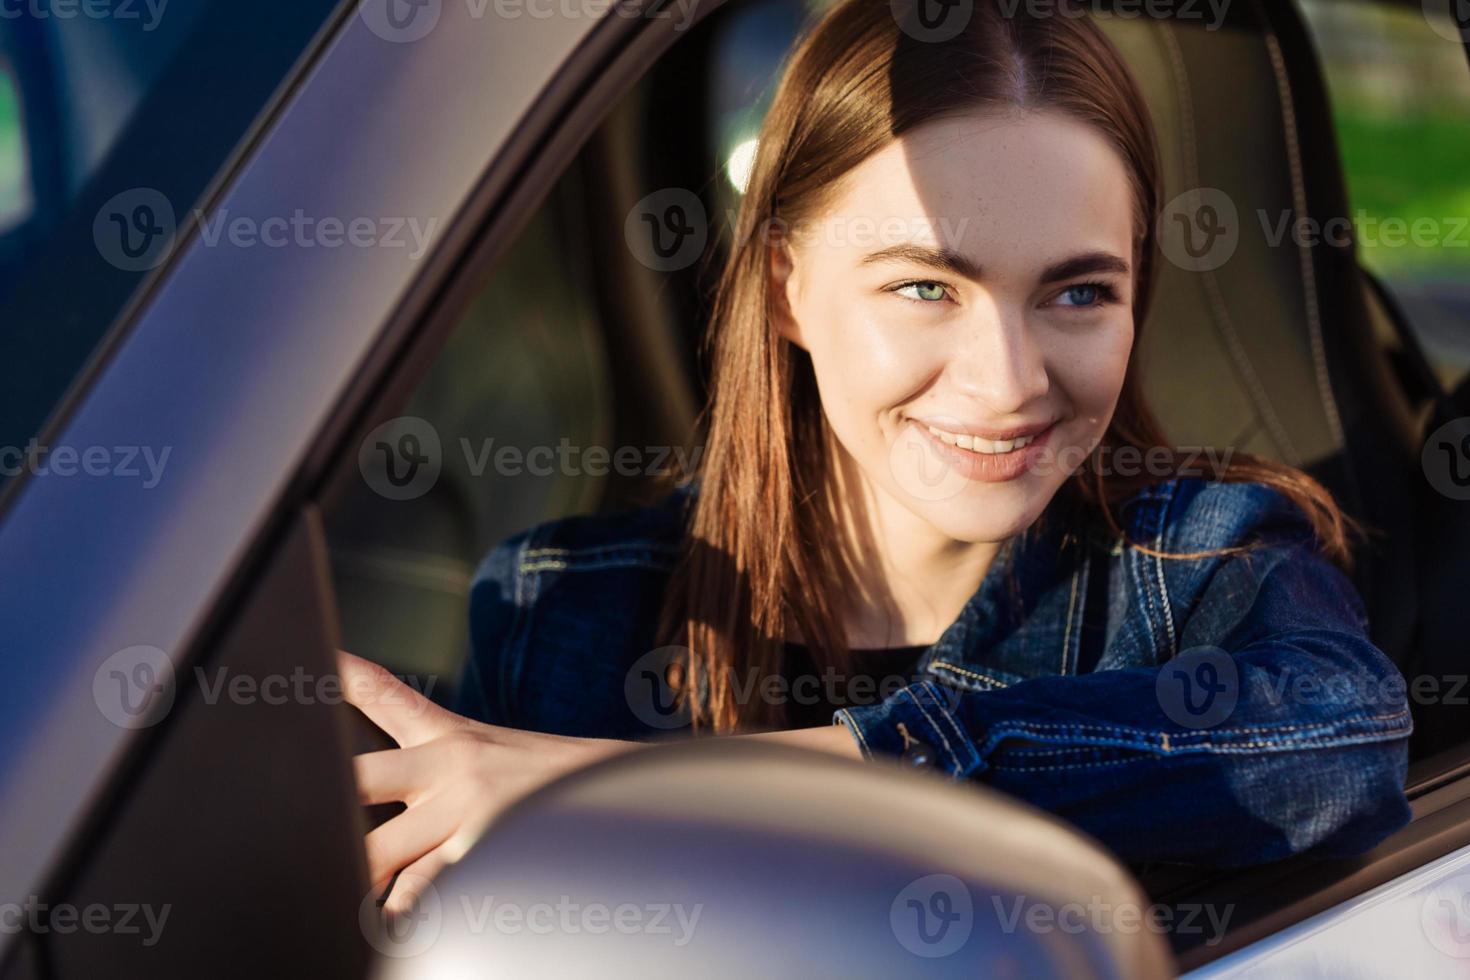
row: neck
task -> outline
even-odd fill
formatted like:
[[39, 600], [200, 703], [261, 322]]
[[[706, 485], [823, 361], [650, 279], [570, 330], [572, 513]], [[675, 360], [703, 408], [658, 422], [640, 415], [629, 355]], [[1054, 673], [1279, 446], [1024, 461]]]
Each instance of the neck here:
[[834, 441], [835, 512], [844, 546], [844, 558], [855, 589], [842, 612], [849, 647], [858, 648], [932, 644], [955, 619], [981, 584], [1002, 542], [966, 542], [949, 537], [864, 477], [853, 459]]

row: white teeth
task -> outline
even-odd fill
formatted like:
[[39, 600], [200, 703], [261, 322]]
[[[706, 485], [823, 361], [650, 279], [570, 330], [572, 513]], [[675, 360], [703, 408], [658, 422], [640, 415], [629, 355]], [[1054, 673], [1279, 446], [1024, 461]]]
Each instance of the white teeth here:
[[947, 444], [976, 452], [988, 454], [1004, 454], [1023, 447], [1031, 443], [1035, 437], [1021, 437], [1011, 440], [1002, 440], [994, 441], [961, 433], [954, 433], [939, 429], [933, 426], [926, 426], [927, 430]]

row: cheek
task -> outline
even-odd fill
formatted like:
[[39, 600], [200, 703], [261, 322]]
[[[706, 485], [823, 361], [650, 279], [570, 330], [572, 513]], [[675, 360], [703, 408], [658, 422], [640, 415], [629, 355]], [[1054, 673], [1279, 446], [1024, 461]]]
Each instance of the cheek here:
[[1073, 336], [1061, 339], [1053, 365], [1053, 381], [1065, 391], [1077, 418], [1078, 430], [1094, 437], [1100, 436], [1107, 426], [1122, 388], [1132, 350], [1133, 333], [1131, 316], [1079, 337]]
[[802, 323], [825, 411], [840, 434], [855, 435], [856, 426], [868, 424], [920, 387], [933, 372], [931, 346], [914, 342], [914, 332], [881, 316], [872, 304], [857, 302], [807, 313]]

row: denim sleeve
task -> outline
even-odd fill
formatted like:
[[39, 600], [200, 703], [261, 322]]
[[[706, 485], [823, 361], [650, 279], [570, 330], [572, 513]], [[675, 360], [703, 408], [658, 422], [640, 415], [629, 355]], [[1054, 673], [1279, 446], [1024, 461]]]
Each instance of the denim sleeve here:
[[473, 579], [469, 595], [469, 633], [467, 654], [456, 685], [452, 710], [471, 719], [490, 724], [509, 726], [515, 725], [512, 693], [517, 682], [511, 644], [516, 632], [523, 603], [517, 601], [520, 558], [527, 535], [521, 533], [493, 548], [481, 562]]
[[1231, 867], [1263, 862], [1310, 850], [1325, 857], [1359, 854], [1408, 822], [1410, 813], [1403, 791], [1411, 725], [1403, 676], [1369, 640], [1361, 600], [1344, 574], [1300, 540], [1283, 540], [1258, 552], [1221, 561], [1180, 633], [1182, 653], [1158, 667], [1112, 668], [1078, 676], [1041, 676], [989, 691], [961, 692], [925, 679], [880, 703], [837, 712], [868, 755], [899, 755], [912, 737], [933, 747], [936, 765], [954, 778], [978, 780], [1057, 814], [1103, 842], [1126, 861], [1163, 860]]

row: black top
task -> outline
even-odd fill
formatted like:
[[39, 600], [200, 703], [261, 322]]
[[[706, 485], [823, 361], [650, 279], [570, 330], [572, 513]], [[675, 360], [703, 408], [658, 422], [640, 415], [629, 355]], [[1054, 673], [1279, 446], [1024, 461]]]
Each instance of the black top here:
[[785, 643], [786, 656], [782, 674], [784, 685], [775, 693], [785, 699], [786, 727], [794, 729], [831, 725], [834, 711], [843, 708], [876, 704], [912, 683], [916, 676], [917, 661], [930, 647], [925, 645], [849, 650], [846, 668], [832, 667], [823, 670], [815, 665], [806, 646], [794, 643]]

